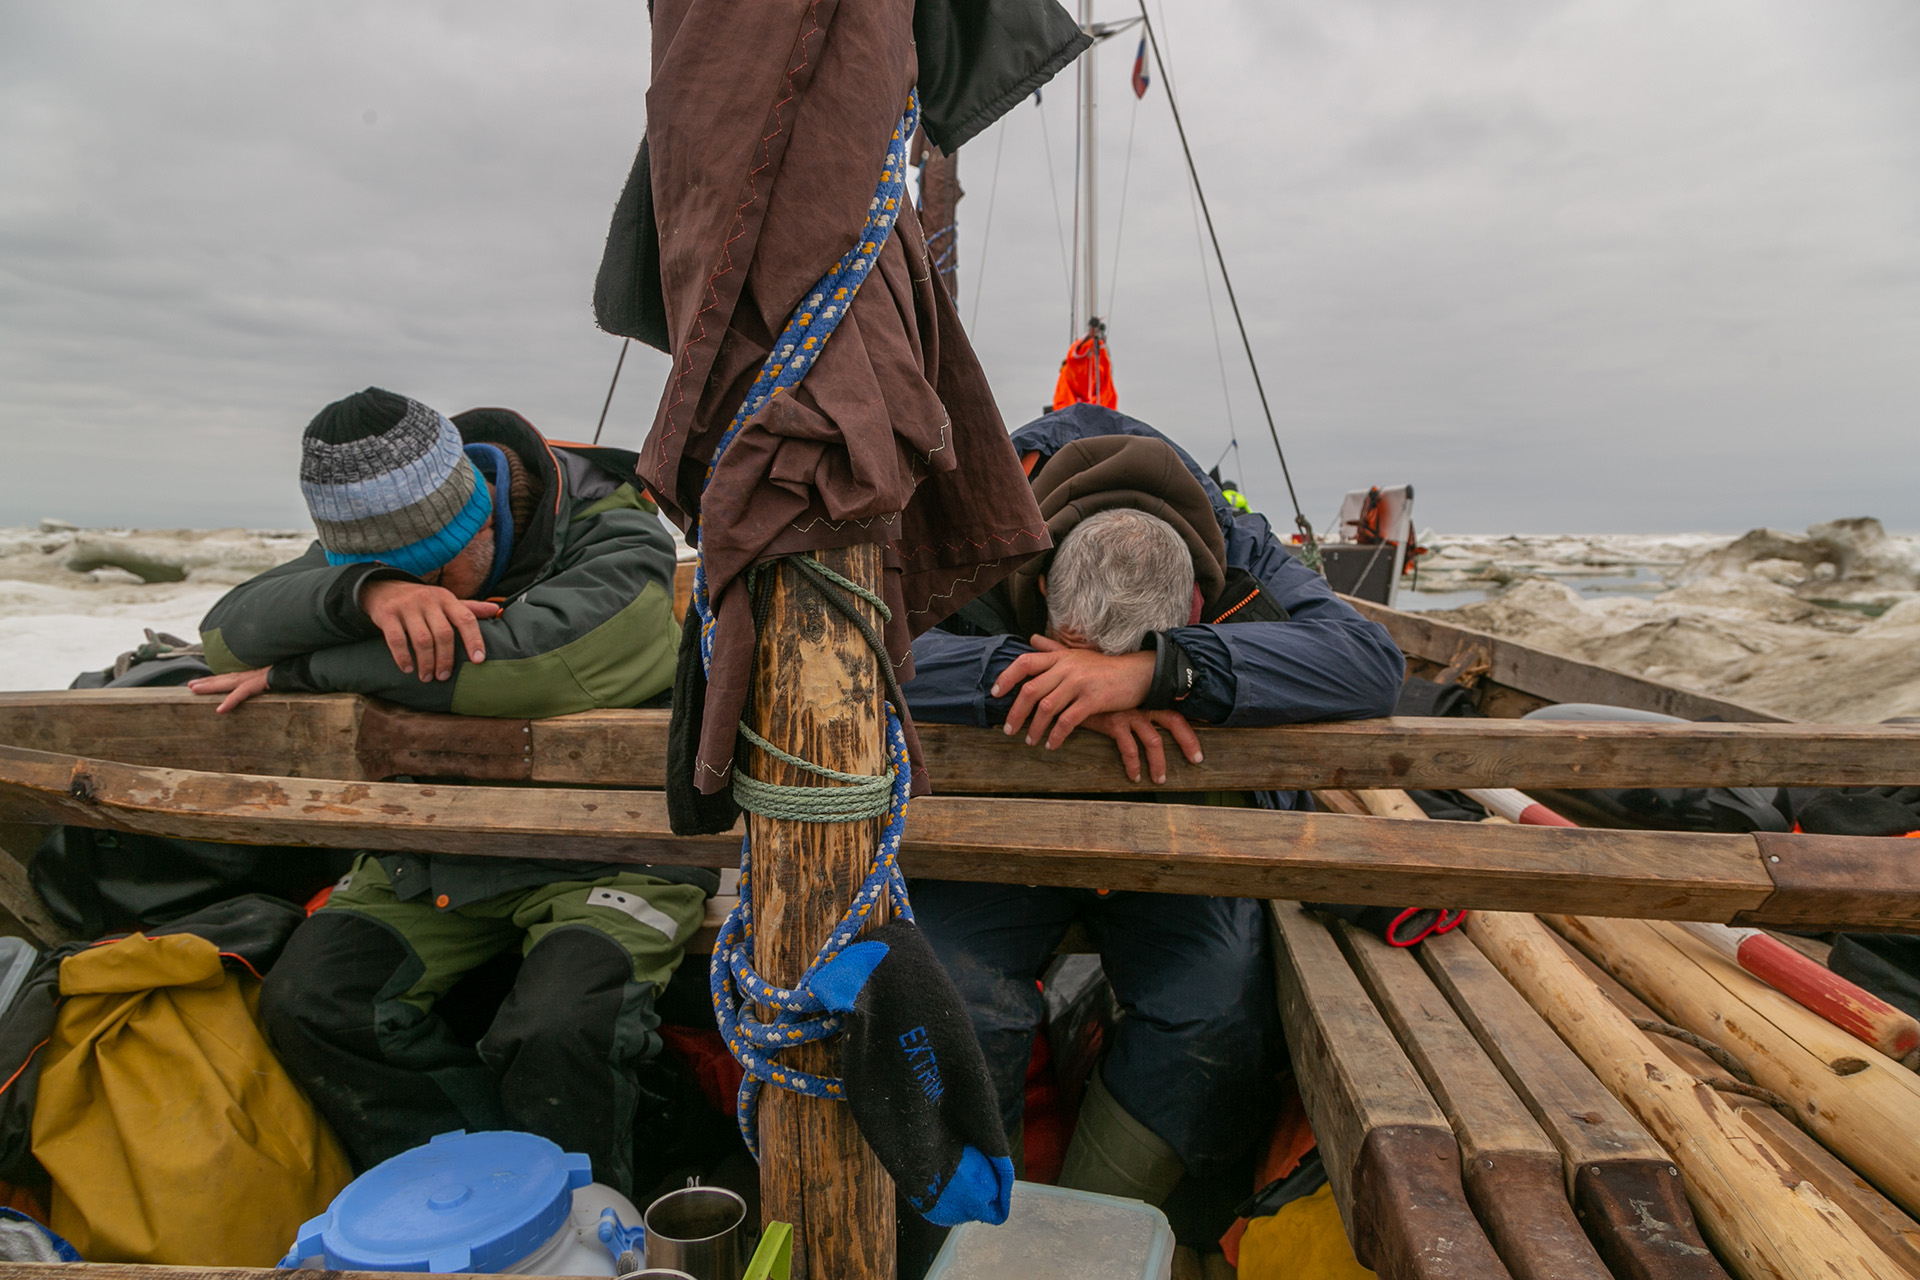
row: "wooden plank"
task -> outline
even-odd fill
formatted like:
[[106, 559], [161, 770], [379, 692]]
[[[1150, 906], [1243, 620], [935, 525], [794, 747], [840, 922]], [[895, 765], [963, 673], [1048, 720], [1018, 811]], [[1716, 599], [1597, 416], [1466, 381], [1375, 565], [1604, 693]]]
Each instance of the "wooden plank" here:
[[[1763, 916], [1778, 901], [1793, 905], [1772, 883], [1749, 836], [1382, 821], [1340, 815], [1173, 805], [1112, 805], [1093, 801], [1001, 800], [930, 797], [915, 803], [906, 833], [905, 864], [914, 875], [979, 881], [1382, 904], [1423, 900], [1460, 906], [1725, 921], [1736, 915]], [[180, 837], [252, 843], [569, 859], [731, 865], [738, 849], [734, 835], [679, 838], [669, 832], [662, 793], [295, 780], [148, 768], [0, 747], [0, 819], [69, 823]], [[1881, 915], [1920, 918], [1920, 896], [1879, 904]]]
[[1612, 1280], [1609, 1272], [1583, 1232], [1568, 1201], [1560, 1155], [1408, 949], [1393, 947], [1344, 923], [1336, 928], [1338, 941], [1382, 1016], [1445, 1114], [1460, 1145], [1462, 1178], [1469, 1201], [1503, 1261], [1518, 1280]]
[[183, 688], [0, 693], [0, 743], [41, 751], [113, 759], [133, 764], [162, 765], [216, 772], [359, 780], [366, 777], [358, 753], [360, 718], [368, 700], [355, 696], [258, 695], [233, 714], [221, 717], [212, 711], [218, 700], [200, 697]]
[[1721, 1045], [1747, 1068], [1757, 1083], [1789, 1099], [1809, 1130], [1824, 1144], [1910, 1213], [1920, 1204], [1920, 1077], [1749, 975], [1701, 941], [1676, 926], [1638, 921], [1556, 916], [1548, 922], [1582, 952], [1658, 1010], [1661, 1017]]
[[[856, 1126], [851, 1109], [840, 1100], [809, 1097], [770, 1085], [762, 1091], [759, 1104], [760, 1196], [763, 1223], [786, 1222], [794, 1225], [793, 1280], [893, 1280], [896, 1271], [895, 1185]], [[761, 737], [799, 758], [849, 774], [872, 777], [886, 772], [884, 695], [876, 656], [849, 618], [838, 612], [788, 564], [778, 561], [770, 608], [757, 646], [751, 703], [754, 727]], [[752, 958], [757, 973], [777, 987], [796, 987], [850, 906], [879, 850], [881, 821], [809, 822], [751, 814], [753, 910]], [[865, 544], [813, 553], [825, 567], [877, 593], [883, 576], [881, 547]], [[791, 1067], [832, 1078], [840, 1073], [840, 1043], [827, 1040], [782, 1051], [776, 1058]], [[754, 748], [747, 763], [754, 776], [778, 786], [821, 786], [820, 778]], [[889, 904], [883, 897], [868, 917], [868, 927], [886, 922]], [[871, 606], [861, 604], [872, 627], [881, 625]]]
[[1793, 1171], [1789, 1162], [1753, 1134], [1715, 1091], [1699, 1083], [1646, 1037], [1564, 956], [1545, 927], [1531, 917], [1502, 913], [1475, 913], [1465, 926], [1474, 942], [1662, 1144], [1682, 1171], [1698, 1222], [1730, 1269], [1743, 1278], [1837, 1276], [1889, 1279], [1905, 1274], [1842, 1209]]
[[[1722, 1097], [1739, 1112], [1743, 1124], [1760, 1132], [1762, 1139], [1790, 1160], [1795, 1171], [1839, 1205], [1879, 1246], [1916, 1276], [1920, 1276], [1920, 1225], [1790, 1120], [1762, 1100], [1726, 1091]], [[1630, 1017], [1665, 1021], [1659, 1013], [1566, 940], [1556, 935], [1564, 951], [1610, 1000]], [[1659, 1042], [1679, 1066], [1704, 1080], [1726, 1077], [1725, 1069], [1694, 1046], [1670, 1037]]]
[[[1059, 751], [1040, 753], [994, 730], [931, 724], [920, 726], [924, 757], [939, 790], [953, 795], [1259, 789], [1520, 787], [1535, 790], [1611, 786], [1872, 785], [1920, 783], [1920, 725], [1673, 724], [1390, 718], [1244, 729], [1197, 728], [1206, 762], [1195, 767], [1173, 752], [1166, 785], [1127, 782], [1111, 743], [1094, 733], [1075, 734]], [[184, 689], [0, 693], [0, 742], [34, 749], [206, 771], [370, 779], [401, 775], [653, 788], [663, 785], [667, 711], [598, 711], [534, 721], [425, 714], [351, 695], [262, 695], [228, 716]]]
[[1866, 921], [1881, 918], [1890, 908], [1889, 903], [1920, 889], [1920, 858], [1887, 858], [1884, 851], [1900, 842], [1879, 838], [1758, 832], [1753, 836], [1770, 874], [1780, 889], [1779, 902], [1771, 903], [1758, 914], [1732, 923], [1809, 929], [1830, 927], [1840, 921]]
[[1468, 1208], [1460, 1179], [1459, 1148], [1446, 1120], [1324, 925], [1293, 903], [1274, 903], [1275, 964], [1281, 1014], [1301, 1094], [1358, 1261], [1391, 1280], [1419, 1277], [1500, 1277], [1509, 1275]]
[[1616, 1276], [1636, 1280], [1711, 1280], [1725, 1275], [1701, 1239], [1675, 1167], [1665, 1151], [1467, 938], [1456, 932], [1423, 941], [1417, 952], [1425, 968], [1560, 1153], [1574, 1208], [1592, 1243]]
[[1436, 619], [1428, 615], [1396, 610], [1351, 597], [1342, 597], [1364, 616], [1384, 626], [1405, 655], [1444, 667], [1466, 647], [1483, 648], [1492, 661], [1486, 678], [1552, 703], [1587, 702], [1622, 706], [1674, 715], [1690, 721], [1711, 718], [1733, 721], [1788, 722], [1791, 717], [1693, 692]]

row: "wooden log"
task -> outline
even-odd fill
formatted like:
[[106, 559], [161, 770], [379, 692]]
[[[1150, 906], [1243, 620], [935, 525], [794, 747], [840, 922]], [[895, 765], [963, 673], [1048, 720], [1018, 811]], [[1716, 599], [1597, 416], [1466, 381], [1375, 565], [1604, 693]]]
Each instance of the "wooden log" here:
[[1793, 1170], [1790, 1162], [1746, 1127], [1735, 1110], [1656, 1047], [1570, 962], [1537, 919], [1505, 913], [1476, 913], [1465, 926], [1473, 940], [1670, 1153], [1682, 1172], [1700, 1225], [1729, 1267], [1742, 1277], [1893, 1277], [1905, 1274], [1841, 1208]]
[[[1740, 1113], [1741, 1120], [1791, 1161], [1795, 1171], [1835, 1201], [1880, 1247], [1915, 1276], [1920, 1276], [1920, 1225], [1768, 1102], [1736, 1092], [1723, 1091], [1722, 1097]], [[1563, 950], [1617, 1007], [1631, 1018], [1665, 1021], [1660, 1014], [1566, 940], [1555, 935]], [[1703, 1080], [1726, 1078], [1726, 1069], [1699, 1049], [1673, 1037], [1659, 1041], [1676, 1064]]]
[[1444, 1113], [1459, 1144], [1463, 1181], [1469, 1202], [1499, 1254], [1517, 1280], [1612, 1280], [1609, 1272], [1583, 1232], [1569, 1205], [1561, 1156], [1411, 953], [1343, 923], [1335, 930], [1340, 944], [1376, 1006]]
[[[994, 730], [945, 725], [920, 725], [926, 761], [939, 791], [950, 794], [1247, 789], [1674, 786], [1907, 784], [1920, 780], [1920, 725], [1683, 724], [1393, 718], [1246, 729], [1197, 728], [1207, 762], [1196, 767], [1174, 752], [1166, 785], [1127, 782], [1110, 742], [1092, 733], [1075, 734], [1059, 751], [1040, 753]], [[534, 721], [426, 714], [351, 695], [261, 695], [227, 716], [215, 714], [216, 701], [179, 689], [0, 693], [0, 743], [62, 753], [208, 771], [369, 780], [400, 775], [652, 788], [664, 782], [666, 711], [598, 711]]]
[[1509, 1275], [1468, 1208], [1460, 1176], [1460, 1150], [1449, 1125], [1324, 925], [1293, 903], [1274, 903], [1275, 962], [1281, 1014], [1302, 1098], [1357, 1259], [1389, 1280], [1417, 1277], [1500, 1277]]
[[1448, 665], [1459, 652], [1470, 647], [1485, 651], [1489, 663], [1486, 678], [1551, 703], [1588, 702], [1622, 706], [1680, 716], [1684, 720], [1722, 719], [1731, 721], [1784, 722], [1792, 719], [1773, 712], [1693, 692], [1442, 621], [1427, 614], [1400, 611], [1351, 597], [1343, 597], [1362, 615], [1383, 625], [1406, 656], [1440, 667]]
[[[917, 877], [1393, 905], [1419, 900], [1468, 907], [1752, 923], [1806, 917], [1797, 884], [1776, 885], [1751, 836], [1536, 828], [1501, 825], [1379, 821], [1342, 815], [1191, 806], [933, 797], [916, 802], [909, 818], [903, 863]], [[140, 767], [0, 746], [0, 821], [69, 823], [175, 837], [233, 842], [583, 860], [731, 865], [737, 846], [732, 835], [686, 838], [670, 834], [661, 793], [294, 780]], [[1846, 914], [1831, 923], [1880, 930], [1920, 930], [1920, 868], [1899, 841], [1809, 836], [1772, 839], [1842, 842], [1862, 888], [1848, 892]], [[1835, 902], [1830, 885], [1816, 884], [1811, 891], [1825, 907]]]
[[[794, 1224], [794, 1280], [893, 1280], [895, 1272], [895, 1198], [893, 1182], [860, 1134], [845, 1103], [767, 1087], [759, 1108], [762, 1221]], [[756, 730], [768, 741], [805, 760], [847, 773], [872, 776], [886, 771], [883, 687], [876, 657], [853, 624], [782, 563], [758, 649], [751, 706]], [[877, 855], [881, 822], [813, 823], [749, 815], [753, 852], [754, 957], [757, 971], [776, 986], [795, 986], [849, 906]], [[882, 576], [881, 549], [871, 544], [816, 553], [823, 565], [878, 592]], [[786, 1051], [780, 1058], [800, 1069], [827, 1076], [839, 1075], [839, 1045], [825, 1041]], [[776, 784], [819, 786], [822, 780], [756, 749], [750, 755], [754, 776]], [[868, 923], [877, 925], [887, 918], [884, 899]], [[877, 630], [880, 621], [868, 605], [859, 604]]]
[[1724, 1280], [1725, 1275], [1699, 1233], [1676, 1166], [1665, 1151], [1467, 938], [1456, 932], [1426, 940], [1417, 950], [1423, 965], [1561, 1155], [1575, 1213], [1609, 1269], [1622, 1280]]
[[1658, 1010], [1662, 1018], [1721, 1045], [1752, 1074], [1756, 1083], [1789, 1099], [1811, 1133], [1909, 1213], [1920, 1207], [1920, 1077], [1748, 974], [1680, 927], [1640, 921], [1554, 916], [1548, 922], [1591, 959]]

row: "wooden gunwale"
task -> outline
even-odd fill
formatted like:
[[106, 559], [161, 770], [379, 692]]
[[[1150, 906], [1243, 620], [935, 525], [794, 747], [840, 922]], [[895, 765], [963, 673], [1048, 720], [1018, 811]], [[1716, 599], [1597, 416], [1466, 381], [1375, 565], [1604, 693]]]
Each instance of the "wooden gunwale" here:
[[[1830, 786], [1905, 785], [1920, 781], [1920, 726], [1526, 721], [1510, 719], [1383, 719], [1253, 728], [1197, 728], [1206, 763], [1195, 767], [1172, 752], [1166, 784], [1130, 783], [1115, 765], [1112, 746], [1093, 734], [1076, 734], [1061, 750], [1042, 753], [993, 730], [934, 724], [919, 725], [925, 761], [937, 790], [950, 794], [1271, 789], [1513, 787], [1532, 789], [1663, 786]], [[409, 711], [357, 695], [262, 695], [228, 716], [184, 689], [0, 693], [0, 743], [74, 755], [216, 772], [364, 780], [406, 776], [651, 789], [664, 785], [667, 711], [595, 711], [543, 720], [490, 719]]]

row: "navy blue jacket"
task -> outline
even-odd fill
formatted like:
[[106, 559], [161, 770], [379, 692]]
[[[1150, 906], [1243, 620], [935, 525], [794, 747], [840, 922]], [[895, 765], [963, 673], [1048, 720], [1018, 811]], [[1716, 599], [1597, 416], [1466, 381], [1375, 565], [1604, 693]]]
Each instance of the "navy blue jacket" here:
[[[1183, 648], [1195, 671], [1193, 688], [1180, 707], [1189, 718], [1224, 726], [1252, 726], [1390, 715], [1402, 684], [1406, 662], [1383, 627], [1364, 618], [1335, 595], [1324, 579], [1291, 558], [1263, 515], [1236, 513], [1191, 456], [1168, 440], [1206, 490], [1226, 540], [1228, 566], [1248, 570], [1288, 615], [1287, 621], [1204, 624], [1175, 628], [1168, 635]], [[1024, 636], [957, 636], [936, 627], [913, 641], [914, 679], [903, 687], [912, 715], [920, 721], [985, 726], [1003, 723], [1014, 698], [989, 695], [995, 680], [1018, 655], [1033, 651]], [[1045, 459], [1076, 439], [1108, 435], [1165, 436], [1146, 424], [1099, 406], [1080, 404], [1043, 416], [1011, 437], [1020, 456], [1037, 451]], [[1273, 807], [1294, 807], [1284, 798], [1268, 794], [1262, 802]]]

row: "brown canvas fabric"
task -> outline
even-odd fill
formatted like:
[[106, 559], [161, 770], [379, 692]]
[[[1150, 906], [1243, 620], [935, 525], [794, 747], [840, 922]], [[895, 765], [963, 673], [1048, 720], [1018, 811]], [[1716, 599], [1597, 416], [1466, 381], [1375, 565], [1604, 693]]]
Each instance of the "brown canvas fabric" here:
[[752, 562], [792, 552], [872, 541], [887, 547], [886, 597], [895, 614], [885, 638], [902, 680], [911, 678], [909, 638], [973, 598], [1050, 542], [979, 365], [930, 263], [917, 217], [906, 207], [853, 305], [799, 388], [769, 401], [734, 439], [702, 494], [711, 452], [800, 298], [856, 241], [916, 73], [911, 0], [656, 0], [648, 109], [653, 194], [673, 364], [638, 472], [665, 510], [688, 529], [705, 509], [704, 554], [717, 625], [695, 784], [710, 793], [729, 783], [736, 724], [751, 677], [753, 631], [743, 572]]

